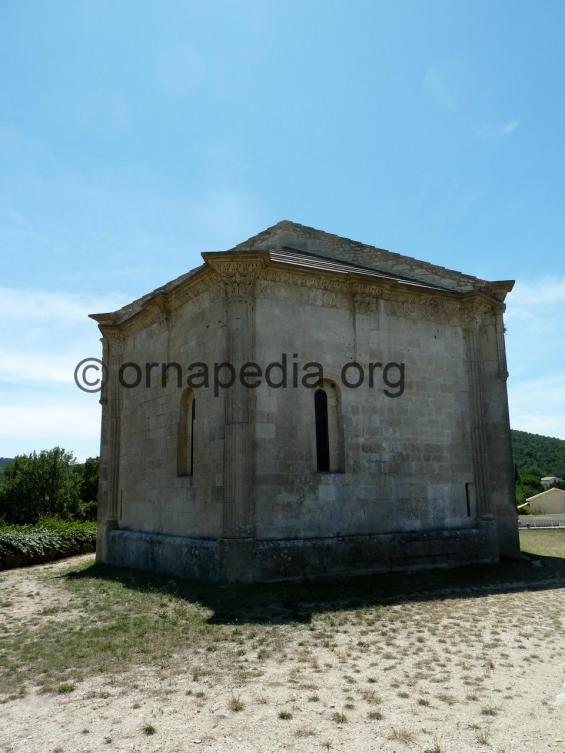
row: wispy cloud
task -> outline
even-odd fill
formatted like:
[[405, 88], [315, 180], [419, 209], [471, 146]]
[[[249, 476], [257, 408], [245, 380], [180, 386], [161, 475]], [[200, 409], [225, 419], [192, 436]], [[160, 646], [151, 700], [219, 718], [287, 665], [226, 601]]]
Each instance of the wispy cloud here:
[[461, 109], [461, 103], [460, 88], [457, 82], [461, 77], [461, 71], [459, 66], [454, 62], [437, 65], [430, 65], [424, 73], [423, 85], [425, 93], [432, 105], [437, 109], [447, 113], [454, 113]]
[[[18, 385], [36, 383], [44, 386], [50, 384], [72, 384], [74, 369], [77, 363], [87, 355], [79, 348], [74, 351], [39, 353], [28, 350], [11, 350], [0, 348], [0, 383], [16, 384]], [[97, 358], [99, 348], [92, 355]]]
[[31, 288], [0, 287], [0, 320], [5, 325], [9, 322], [23, 321], [40, 323], [55, 322], [65, 326], [88, 323], [88, 315], [95, 312], [112, 310], [128, 302], [126, 294], [113, 294], [91, 295], [52, 291]]
[[565, 350], [565, 277], [545, 277], [526, 282], [518, 282], [515, 289], [509, 296], [506, 322], [508, 330], [507, 339], [508, 357], [510, 374], [509, 393], [511, 420], [514, 428], [565, 438], [565, 363], [563, 357]]
[[[75, 439], [92, 440], [92, 448], [95, 453], [99, 438], [100, 408], [97, 399], [78, 401], [69, 397], [65, 399], [47, 399], [38, 404], [29, 404], [24, 402], [12, 404], [0, 404], [0, 440], [22, 440], [33, 449], [41, 449], [47, 446], [64, 445], [73, 451]], [[35, 440], [40, 440], [38, 444], [32, 445]]]
[[565, 439], [565, 373], [522, 380], [515, 383], [510, 383], [509, 392], [511, 423], [514, 428], [532, 432]]
[[79, 460], [99, 454], [100, 431], [100, 406], [96, 395], [89, 395], [70, 388], [57, 390], [46, 387], [28, 386], [12, 390], [3, 385], [0, 395], [0, 457], [12, 457], [16, 454], [27, 453], [53, 447], [57, 445], [74, 452]]
[[73, 382], [74, 367], [82, 358], [101, 355], [100, 334], [95, 323], [87, 317], [89, 313], [114, 309], [127, 302], [129, 297], [122, 294], [87, 295], [27, 288], [1, 287], [0, 292], [0, 457], [54, 446], [58, 444], [76, 452], [81, 457], [98, 454], [100, 408], [97, 395], [81, 393]]
[[481, 138], [486, 140], [491, 139], [498, 139], [506, 137], [516, 131], [520, 124], [520, 120], [514, 118], [504, 122], [496, 124], [483, 125], [477, 128], [477, 135]]
[[558, 304], [565, 304], [565, 277], [547, 277], [528, 282], [518, 281], [511, 295], [511, 300], [510, 310], [513, 316], [527, 317], [536, 315], [539, 310], [545, 310], [549, 307]]
[[99, 332], [95, 323], [88, 318], [88, 314], [103, 311], [111, 311], [128, 302], [129, 297], [122, 294], [86, 295], [35, 289], [0, 287], [0, 382], [8, 385], [35, 384], [47, 385], [51, 384], [72, 385], [74, 368], [77, 362], [85, 357], [96, 356], [100, 353]]

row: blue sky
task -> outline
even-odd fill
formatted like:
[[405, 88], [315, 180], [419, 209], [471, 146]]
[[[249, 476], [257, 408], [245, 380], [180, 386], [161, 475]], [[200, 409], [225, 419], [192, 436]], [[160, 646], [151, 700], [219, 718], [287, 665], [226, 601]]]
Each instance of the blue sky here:
[[565, 272], [562, 264], [565, 232], [565, 105], [563, 97], [565, 5], [561, 2], [335, 2], [327, 1], [188, 2], [1, 0], [0, 19], [0, 457], [61, 444], [82, 458], [98, 452], [99, 410], [96, 397], [80, 393], [72, 383], [72, 368], [79, 358], [99, 353], [98, 331], [86, 314], [114, 308], [197, 265], [201, 251], [226, 248], [281, 219], [290, 219], [491, 279], [517, 279], [507, 314], [512, 426], [565, 438]]

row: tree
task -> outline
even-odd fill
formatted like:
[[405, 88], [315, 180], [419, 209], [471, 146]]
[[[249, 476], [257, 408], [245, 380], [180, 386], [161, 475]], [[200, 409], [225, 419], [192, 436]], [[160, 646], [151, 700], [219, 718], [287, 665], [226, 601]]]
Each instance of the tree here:
[[87, 458], [84, 464], [75, 466], [80, 478], [81, 518], [96, 520], [99, 470], [100, 461], [98, 457], [94, 458]]
[[532, 475], [539, 477], [554, 475], [560, 477], [565, 469], [565, 440], [516, 430], [511, 430], [514, 460], [520, 473]]
[[81, 476], [76, 471], [76, 460], [72, 453], [56, 446], [51, 450], [43, 450], [38, 454], [34, 452], [28, 455], [20, 455], [15, 458], [13, 464], [6, 469], [4, 483], [0, 491], [0, 517], [8, 523], [33, 523], [43, 517], [54, 517], [65, 519], [81, 517]]
[[516, 495], [517, 503], [520, 504], [530, 497], [544, 491], [544, 488], [540, 481], [539, 476], [535, 476], [530, 474], [519, 474], [516, 484]]

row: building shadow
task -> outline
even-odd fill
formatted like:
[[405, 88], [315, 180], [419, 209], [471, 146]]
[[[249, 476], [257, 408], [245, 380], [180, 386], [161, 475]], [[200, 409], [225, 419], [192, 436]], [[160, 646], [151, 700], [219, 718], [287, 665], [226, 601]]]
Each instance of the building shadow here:
[[477, 565], [454, 569], [439, 569], [407, 573], [370, 575], [262, 584], [207, 584], [188, 579], [95, 564], [87, 568], [57, 577], [73, 580], [98, 579], [120, 583], [124, 588], [176, 597], [207, 608], [211, 613], [208, 624], [278, 624], [309, 623], [315, 614], [331, 611], [362, 609], [383, 605], [395, 605], [404, 603], [465, 598], [474, 599], [494, 594], [565, 588], [565, 559], [551, 556], [525, 555], [522, 559], [491, 565]]

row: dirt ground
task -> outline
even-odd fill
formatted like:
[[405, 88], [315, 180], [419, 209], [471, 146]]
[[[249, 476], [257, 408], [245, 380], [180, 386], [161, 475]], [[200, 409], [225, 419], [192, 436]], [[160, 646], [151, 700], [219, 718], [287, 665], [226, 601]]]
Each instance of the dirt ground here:
[[[195, 750], [242, 752], [293, 751], [370, 751], [440, 753], [482, 751], [525, 753], [565, 752], [565, 583], [552, 576], [531, 586], [515, 581], [502, 588], [482, 587], [461, 592], [439, 589], [360, 607], [344, 601], [336, 605], [301, 604], [291, 620], [281, 611], [278, 619], [248, 620], [245, 624], [198, 628], [203, 639], [191, 639], [171, 653], [151, 657], [151, 641], [157, 645], [166, 632], [148, 635], [149, 654], [145, 661], [131, 658], [123, 644], [116, 648], [116, 670], [84, 671], [93, 657], [76, 654], [73, 680], [50, 690], [28, 681], [35, 671], [56, 673], [56, 655], [47, 669], [47, 656], [18, 653], [20, 642], [52, 639], [63, 650], [72, 626], [90, 619], [88, 601], [93, 593], [69, 590], [64, 573], [90, 565], [91, 555], [61, 562], [0, 573], [0, 645], [3, 667], [14, 671], [18, 660], [28, 688], [4, 697], [0, 710], [0, 753], [62, 753], [82, 751], [151, 751], [167, 753]], [[127, 592], [122, 588], [114, 598], [112, 610], [126, 609]], [[163, 631], [168, 630], [162, 612], [166, 602], [159, 595]], [[109, 636], [120, 628], [109, 622]], [[104, 627], [104, 617], [91, 618]], [[129, 604], [135, 613], [142, 602]]]

